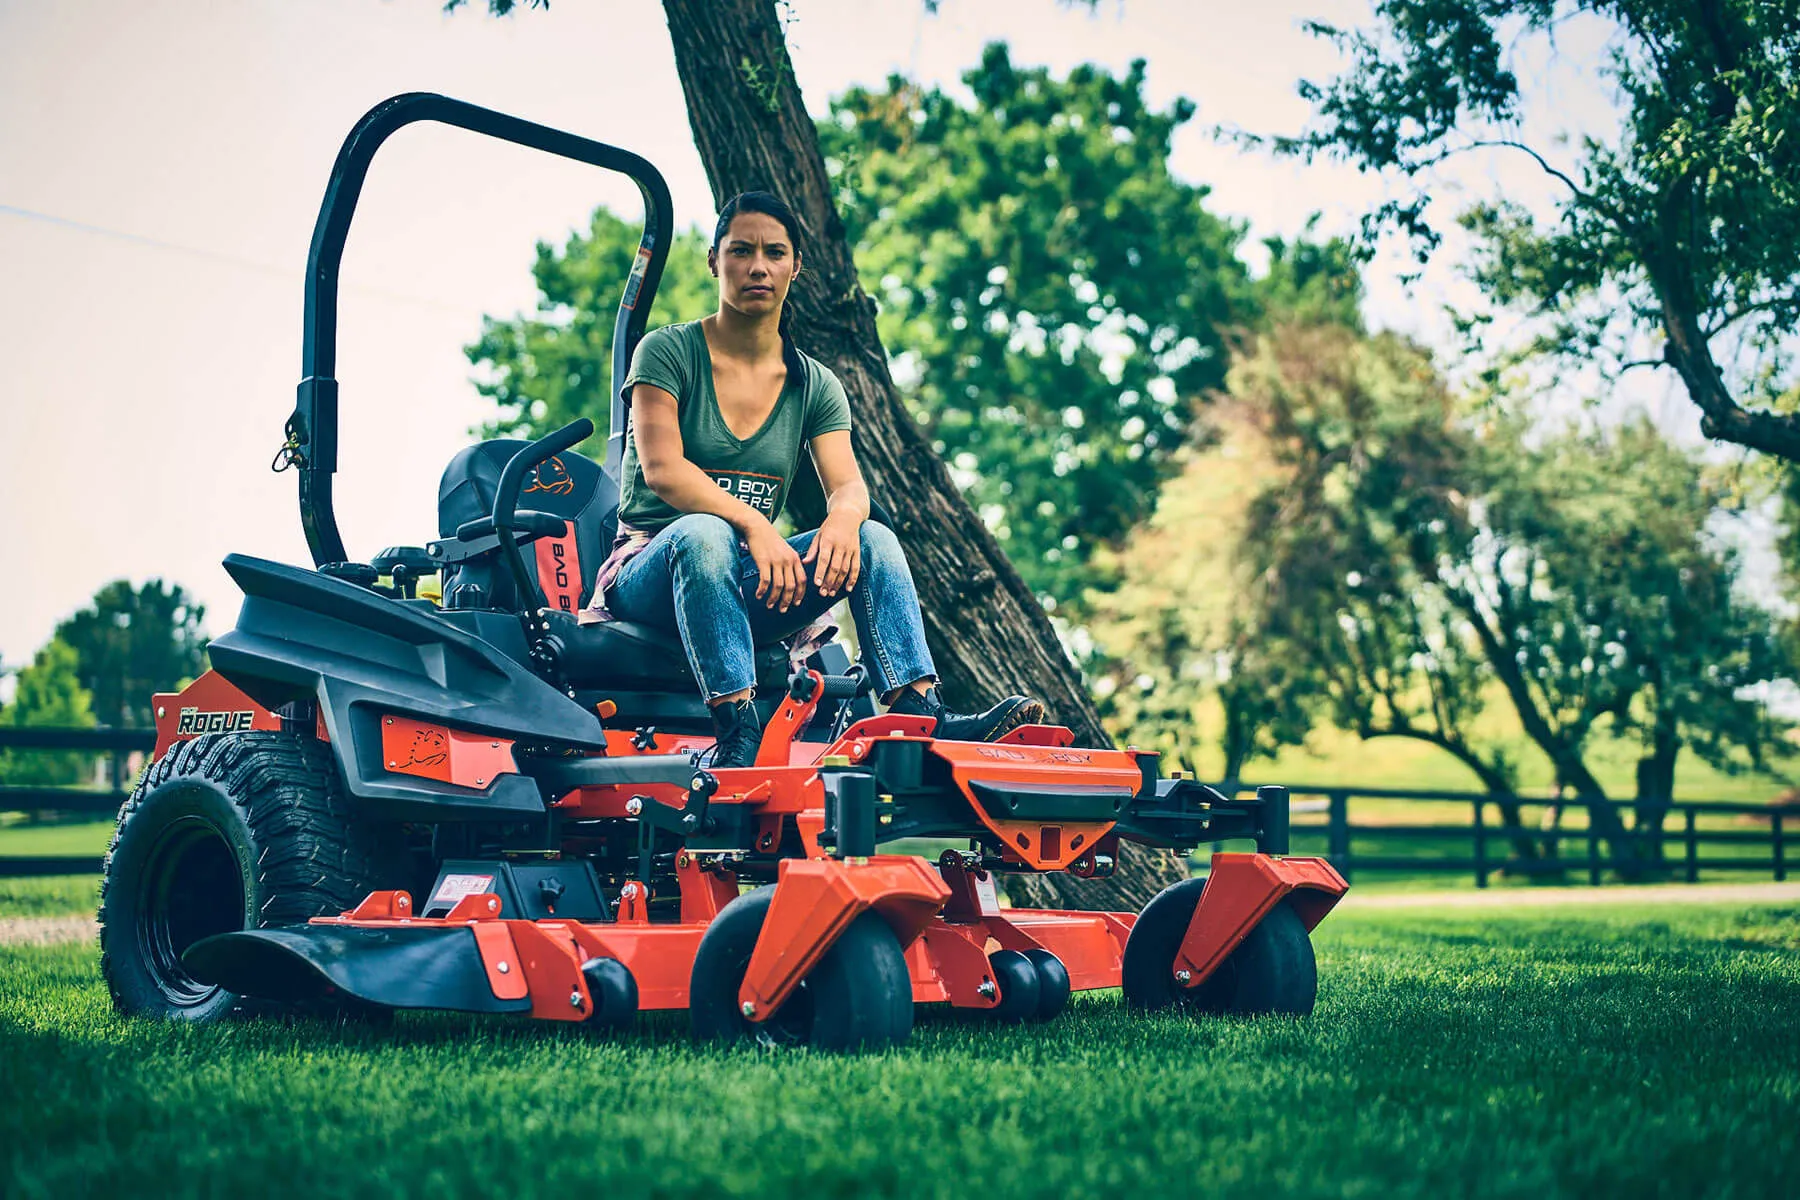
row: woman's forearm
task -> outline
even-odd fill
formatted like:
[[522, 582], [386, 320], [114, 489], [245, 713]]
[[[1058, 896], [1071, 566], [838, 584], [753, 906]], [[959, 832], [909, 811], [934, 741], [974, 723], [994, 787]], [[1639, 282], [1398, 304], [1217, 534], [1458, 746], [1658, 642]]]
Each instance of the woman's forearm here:
[[856, 478], [835, 489], [827, 498], [827, 515], [854, 517], [858, 524], [869, 519], [871, 512], [871, 501], [866, 485], [861, 478]]
[[646, 481], [657, 496], [674, 508], [684, 513], [706, 513], [724, 518], [739, 534], [746, 535], [757, 525], [768, 519], [745, 503], [730, 495], [702, 470], [684, 457], [660, 467], [653, 472], [646, 468]]

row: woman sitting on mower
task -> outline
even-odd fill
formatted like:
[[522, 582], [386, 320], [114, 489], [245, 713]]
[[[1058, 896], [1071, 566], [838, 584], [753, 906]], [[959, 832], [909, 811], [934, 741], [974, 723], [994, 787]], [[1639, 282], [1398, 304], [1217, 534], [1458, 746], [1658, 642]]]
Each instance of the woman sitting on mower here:
[[[800, 222], [786, 204], [767, 192], [746, 192], [728, 201], [720, 214], [707, 261], [720, 286], [718, 310], [699, 321], [663, 327], [642, 338], [624, 383], [631, 416], [623, 464], [617, 540], [595, 583], [596, 613], [676, 629], [709, 707], [718, 738], [713, 767], [749, 766], [762, 738], [754, 697], [754, 646], [800, 635], [847, 595], [866, 669], [892, 712], [937, 718], [936, 737], [988, 741], [1045, 715], [1040, 701], [1013, 695], [983, 712], [966, 715], [944, 710], [907, 561], [892, 530], [869, 519], [870, 499], [852, 450], [848, 397], [832, 370], [798, 350], [788, 332], [787, 294], [801, 269]], [[821, 527], [784, 540], [775, 527], [803, 448], [809, 450], [828, 501]]]

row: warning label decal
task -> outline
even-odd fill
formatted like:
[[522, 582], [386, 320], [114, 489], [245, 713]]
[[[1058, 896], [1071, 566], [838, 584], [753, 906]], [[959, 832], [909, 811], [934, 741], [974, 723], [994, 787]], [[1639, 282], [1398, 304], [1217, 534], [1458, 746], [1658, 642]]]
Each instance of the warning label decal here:
[[465, 896], [490, 891], [494, 877], [490, 875], [462, 874], [449, 874], [444, 877], [431, 897], [431, 904], [447, 903], [453, 906]]

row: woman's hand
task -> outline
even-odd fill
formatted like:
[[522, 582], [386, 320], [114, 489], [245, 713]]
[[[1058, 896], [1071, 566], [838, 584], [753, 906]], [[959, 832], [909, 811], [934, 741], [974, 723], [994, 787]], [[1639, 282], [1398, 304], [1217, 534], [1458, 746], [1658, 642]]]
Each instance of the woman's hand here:
[[806, 589], [805, 567], [800, 556], [767, 520], [762, 520], [750, 529], [745, 538], [746, 546], [758, 568], [758, 586], [755, 597], [765, 600], [767, 607], [784, 612], [802, 599]]
[[802, 561], [808, 563], [817, 562], [813, 583], [823, 596], [834, 596], [855, 586], [860, 574], [860, 518], [828, 514], [809, 547]]

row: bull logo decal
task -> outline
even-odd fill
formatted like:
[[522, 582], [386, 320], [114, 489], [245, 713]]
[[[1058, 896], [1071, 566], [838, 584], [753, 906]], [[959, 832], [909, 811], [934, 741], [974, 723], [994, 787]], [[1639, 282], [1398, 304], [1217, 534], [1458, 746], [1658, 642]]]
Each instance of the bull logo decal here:
[[560, 457], [555, 455], [545, 462], [541, 463], [533, 470], [529, 484], [523, 489], [523, 493], [545, 492], [560, 496], [567, 496], [573, 493], [575, 485]]
[[408, 761], [399, 765], [435, 766], [445, 762], [448, 756], [447, 737], [442, 729], [421, 729], [415, 734]]

